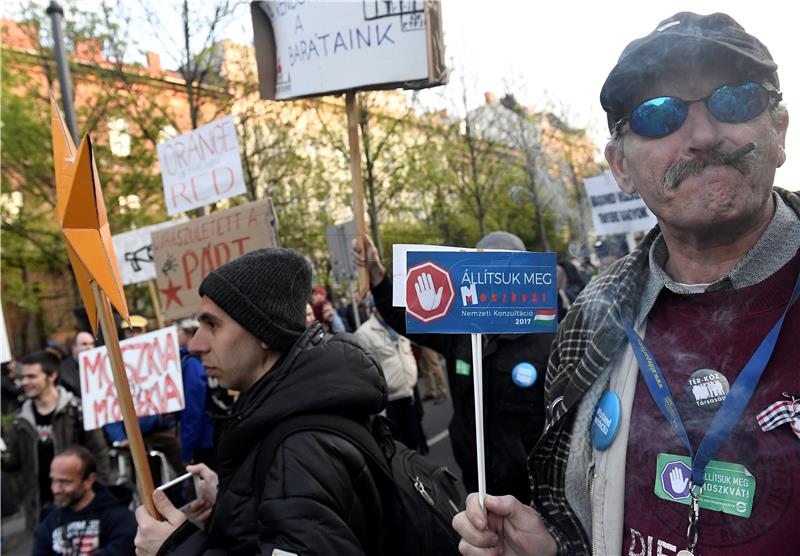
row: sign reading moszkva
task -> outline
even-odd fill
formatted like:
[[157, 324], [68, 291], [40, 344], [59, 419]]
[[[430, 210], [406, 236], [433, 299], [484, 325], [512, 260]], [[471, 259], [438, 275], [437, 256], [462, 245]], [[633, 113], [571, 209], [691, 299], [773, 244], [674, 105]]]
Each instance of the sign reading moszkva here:
[[588, 178], [584, 182], [587, 195], [591, 209], [594, 228], [597, 235], [607, 235], [650, 230], [656, 223], [655, 217], [646, 206], [640, 196], [636, 193], [631, 194], [621, 191], [611, 172], [607, 171], [602, 174]]

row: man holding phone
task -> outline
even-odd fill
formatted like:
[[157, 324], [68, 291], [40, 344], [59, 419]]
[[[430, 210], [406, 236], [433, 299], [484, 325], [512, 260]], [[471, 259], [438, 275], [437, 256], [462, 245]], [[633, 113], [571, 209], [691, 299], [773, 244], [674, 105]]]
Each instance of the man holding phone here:
[[272, 248], [251, 252], [211, 272], [200, 285], [199, 328], [189, 344], [189, 351], [200, 355], [209, 377], [217, 378], [222, 386], [242, 392], [230, 417], [221, 424], [218, 464], [219, 476], [203, 464], [187, 466], [187, 470], [202, 477], [200, 497], [179, 511], [159, 489], [152, 495], [155, 507], [167, 521], [156, 521], [141, 506], [135, 511], [139, 527], [135, 542], [138, 554], [281, 554], [371, 554], [382, 551], [384, 517], [378, 486], [360, 450], [336, 434], [313, 430], [292, 434], [281, 443], [272, 462], [260, 454], [268, 433], [283, 420], [298, 414], [333, 414], [364, 421], [384, 408], [387, 397], [385, 381], [378, 366], [349, 334], [327, 335], [317, 322], [306, 331], [305, 309], [311, 292], [311, 268], [305, 257], [290, 249]]

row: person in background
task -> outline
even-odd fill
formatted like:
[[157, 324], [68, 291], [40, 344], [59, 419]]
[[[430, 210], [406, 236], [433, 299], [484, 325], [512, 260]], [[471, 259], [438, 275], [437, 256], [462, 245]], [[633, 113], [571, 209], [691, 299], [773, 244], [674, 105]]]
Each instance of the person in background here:
[[96, 482], [96, 462], [91, 452], [82, 446], [70, 446], [55, 457], [49, 467], [49, 473], [54, 504], [54, 508], [35, 530], [32, 556], [54, 556], [58, 555], [73, 556], [89, 555], [96, 556], [121, 556], [134, 554], [133, 542], [136, 532], [136, 522], [133, 513], [108, 490]]
[[209, 467], [214, 468], [213, 439], [214, 422], [207, 410], [210, 395], [207, 380], [207, 374], [199, 357], [188, 351], [188, 344], [199, 326], [199, 322], [195, 319], [188, 318], [180, 320], [177, 324], [184, 392], [185, 408], [179, 414], [181, 453], [181, 458], [184, 464], [205, 462]]
[[60, 362], [59, 369], [59, 383], [75, 395], [80, 397], [81, 393], [79, 369], [79, 353], [95, 348], [95, 338], [91, 333], [84, 331], [80, 331], [73, 336], [70, 342], [70, 354]]
[[316, 320], [320, 322], [327, 332], [334, 333], [345, 332], [346, 330], [345, 325], [335, 311], [331, 302], [326, 299], [320, 299], [313, 307]]
[[350, 328], [347, 317], [349, 304], [351, 303], [346, 295], [341, 295], [339, 298], [339, 303], [335, 308], [336, 312], [340, 319], [343, 323], [346, 328], [346, 331], [351, 333], [355, 331], [355, 329]]
[[41, 350], [24, 356], [21, 360], [21, 381], [26, 400], [14, 417], [6, 438], [7, 448], [2, 457], [2, 468], [7, 471], [21, 471], [23, 483], [26, 487], [21, 501], [26, 518], [26, 525], [31, 531], [45, 517], [52, 507], [53, 499], [50, 487], [49, 468], [53, 458], [68, 447], [76, 444], [86, 446], [94, 455], [97, 462], [98, 479], [104, 484], [110, 484], [110, 466], [106, 442], [100, 430], [83, 431], [81, 403], [74, 395], [56, 384], [58, 373], [58, 362], [52, 354]]
[[120, 326], [121, 333], [120, 338], [122, 340], [130, 338], [147, 333], [149, 327], [149, 323], [148, 319], [140, 315], [130, 315], [129, 321], [123, 321]]
[[447, 388], [440, 354], [430, 348], [414, 344], [415, 351], [419, 351], [418, 362], [419, 373], [425, 378], [425, 393], [423, 400], [434, 400], [435, 404], [443, 403], [447, 395]]
[[533, 504], [507, 496], [486, 496], [484, 512], [476, 494], [469, 495], [465, 511], [453, 518], [464, 554], [638, 554], [722, 555], [783, 554], [797, 546], [800, 517], [800, 427], [796, 418], [800, 348], [800, 195], [774, 187], [775, 172], [786, 160], [787, 109], [782, 103], [776, 64], [766, 46], [728, 15], [680, 12], [658, 23], [650, 33], [627, 44], [599, 93], [612, 136], [604, 151], [615, 180], [626, 194], [639, 194], [658, 222], [631, 253], [615, 263], [583, 290], [560, 326], [548, 367], [545, 393], [549, 409], [547, 429], [529, 458]]
[[2, 389], [2, 415], [13, 415], [20, 407], [24, 398], [22, 388], [18, 385], [16, 372], [17, 362], [13, 360], [2, 363], [2, 376], [0, 377], [2, 381], [1, 385]]
[[417, 364], [411, 349], [411, 342], [399, 334], [383, 320], [377, 310], [354, 334], [365, 348], [380, 364], [386, 380], [388, 391], [388, 402], [385, 414], [395, 427], [398, 439], [408, 447], [421, 453], [427, 452], [427, 445], [419, 427], [419, 421], [414, 398], [414, 390], [418, 376]]
[[307, 302], [305, 312], [306, 328], [310, 328], [316, 321], [316, 318], [312, 306]]

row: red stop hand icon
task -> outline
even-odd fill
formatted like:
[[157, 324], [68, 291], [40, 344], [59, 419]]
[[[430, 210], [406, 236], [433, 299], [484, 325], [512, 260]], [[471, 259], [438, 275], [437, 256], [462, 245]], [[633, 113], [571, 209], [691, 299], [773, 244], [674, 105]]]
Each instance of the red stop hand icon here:
[[406, 291], [407, 312], [422, 322], [429, 322], [446, 316], [455, 298], [454, 288], [449, 273], [432, 262], [427, 262], [410, 269], [407, 274]]

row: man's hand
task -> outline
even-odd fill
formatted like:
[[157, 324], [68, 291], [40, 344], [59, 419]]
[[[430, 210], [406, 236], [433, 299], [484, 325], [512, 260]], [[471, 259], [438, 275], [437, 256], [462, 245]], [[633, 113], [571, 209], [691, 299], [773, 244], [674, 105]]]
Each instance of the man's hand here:
[[138, 525], [138, 529], [134, 541], [137, 556], [148, 556], [155, 555], [166, 539], [181, 525], [186, 521], [187, 517], [173, 505], [162, 491], [154, 490], [152, 497], [156, 510], [164, 517], [166, 521], [159, 521], [148, 514], [144, 506], [136, 507], [135, 514]]
[[202, 480], [202, 487], [197, 499], [188, 504], [183, 511], [193, 523], [199, 525], [206, 521], [210, 516], [217, 498], [218, 482], [218, 477], [216, 473], [205, 465], [206, 464], [199, 464], [185, 466], [188, 472], [199, 475]]
[[364, 234], [364, 250], [357, 237], [353, 240], [352, 249], [352, 257], [353, 261], [357, 266], [361, 267], [366, 265], [368, 272], [371, 286], [376, 286], [384, 279], [386, 270], [381, 263], [377, 249], [368, 234]]
[[453, 520], [453, 527], [462, 538], [458, 548], [463, 555], [502, 555], [506, 556], [553, 555], [558, 551], [555, 541], [547, 530], [538, 513], [532, 508], [521, 503], [512, 496], [486, 496], [485, 503], [488, 515], [481, 509], [477, 492], [468, 496], [465, 511], [456, 515]]

